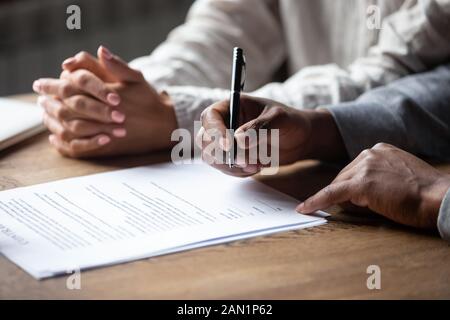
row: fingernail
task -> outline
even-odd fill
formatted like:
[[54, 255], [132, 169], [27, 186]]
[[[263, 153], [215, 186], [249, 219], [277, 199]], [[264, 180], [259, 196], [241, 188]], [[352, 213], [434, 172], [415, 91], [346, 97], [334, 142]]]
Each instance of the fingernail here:
[[118, 111], [114, 110], [113, 112], [112, 110], [111, 117], [114, 122], [121, 123], [125, 120], [125, 115], [122, 113]]
[[111, 60], [113, 56], [112, 54], [106, 47], [102, 46], [101, 45], [101, 50], [102, 54], [105, 59]]
[[105, 145], [111, 141], [111, 139], [107, 136], [101, 136], [98, 140], [98, 144], [101, 145]]
[[41, 85], [39, 80], [37, 80], [33, 82], [33, 89], [34, 91], [39, 93], [41, 89]]
[[125, 137], [127, 133], [126, 129], [124, 128], [116, 128], [115, 130], [114, 128], [112, 132], [115, 137]]
[[76, 58], [74, 57], [70, 57], [63, 61], [62, 65], [63, 67], [68, 65], [74, 62], [75, 62]]
[[120, 102], [120, 96], [117, 94], [113, 93], [109, 93], [107, 96], [107, 101], [111, 104], [115, 106], [119, 104]]
[[53, 135], [49, 135], [49, 137], [48, 138], [50, 143], [54, 144], [55, 142], [55, 136]]

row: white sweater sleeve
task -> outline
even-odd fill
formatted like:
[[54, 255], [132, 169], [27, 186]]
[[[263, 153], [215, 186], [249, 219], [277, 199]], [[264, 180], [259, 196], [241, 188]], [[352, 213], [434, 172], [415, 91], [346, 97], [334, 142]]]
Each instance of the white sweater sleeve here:
[[450, 60], [450, 5], [450, 0], [409, 0], [399, 10], [383, 19], [377, 44], [370, 48], [366, 56], [358, 58], [346, 68], [340, 68], [334, 64], [306, 67], [301, 70], [283, 83], [271, 83], [260, 89], [255, 94], [285, 103], [298, 108], [314, 108], [321, 105], [334, 104], [353, 100], [366, 91], [381, 86], [408, 75], [429, 70]]
[[198, 118], [202, 110], [213, 102], [227, 97], [227, 89], [231, 76], [231, 49], [235, 46], [244, 47], [249, 65], [246, 87], [252, 94], [278, 101], [299, 108], [314, 108], [320, 105], [334, 104], [353, 100], [366, 91], [391, 82], [407, 75], [427, 70], [450, 59], [450, 0], [408, 0], [400, 10], [383, 19], [381, 32], [377, 44], [369, 50], [367, 56], [357, 59], [347, 68], [341, 68], [334, 64], [308, 67], [304, 68], [282, 83], [272, 83], [266, 84], [285, 58], [286, 52], [282, 31], [276, 9], [276, 1], [264, 0], [198, 0], [189, 12], [186, 23], [172, 32], [169, 37], [152, 55], [135, 60], [132, 65], [143, 71], [148, 81], [160, 89], [165, 89], [171, 96], [174, 103], [178, 121], [180, 127], [191, 128], [194, 120]]
[[210, 88], [229, 88], [231, 75], [231, 54], [233, 46], [243, 47], [248, 61], [251, 61], [252, 72], [247, 75], [246, 86], [253, 90], [270, 81], [273, 75], [286, 58], [286, 52], [281, 24], [277, 9], [277, 1], [273, 0], [196, 0], [192, 6], [189, 12], [185, 23], [171, 32], [168, 37], [151, 55], [139, 58], [131, 62], [131, 66], [142, 71], [147, 80], [158, 88], [170, 86], [194, 86]]

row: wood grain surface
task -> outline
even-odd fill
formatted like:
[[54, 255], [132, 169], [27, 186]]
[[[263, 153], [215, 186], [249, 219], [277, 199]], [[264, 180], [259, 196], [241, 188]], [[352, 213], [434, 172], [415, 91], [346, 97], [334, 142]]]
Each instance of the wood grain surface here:
[[[152, 258], [114, 266], [85, 271], [81, 273], [82, 290], [67, 290], [65, 276], [39, 281], [34, 279], [4, 257], [0, 255], [0, 298], [61, 299], [158, 299], [163, 298], [200, 299], [313, 299], [450, 298], [450, 246], [435, 233], [429, 233], [403, 227], [376, 216], [349, 215], [332, 208], [333, 215], [326, 225], [309, 229], [288, 232]], [[2, 190], [65, 178], [170, 160], [167, 153], [89, 161], [63, 158], [51, 148], [44, 133], [0, 153], [0, 189]], [[264, 183], [299, 199], [303, 199], [331, 181], [338, 171], [336, 167], [312, 161], [305, 161], [283, 168], [277, 176], [257, 178]], [[366, 284], [367, 276], [366, 270], [369, 265], [378, 265], [381, 269], [381, 290], [368, 290]], [[442, 164], [441, 169], [450, 173], [450, 166]], [[34, 100], [33, 96], [18, 97], [23, 100]]]

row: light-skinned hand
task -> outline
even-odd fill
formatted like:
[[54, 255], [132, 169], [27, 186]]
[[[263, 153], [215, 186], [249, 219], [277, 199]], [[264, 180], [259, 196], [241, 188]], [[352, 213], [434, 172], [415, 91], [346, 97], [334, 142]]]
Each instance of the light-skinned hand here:
[[51, 133], [49, 140], [56, 149], [65, 156], [74, 157], [93, 157], [137, 153], [141, 153], [168, 148], [171, 144], [170, 135], [177, 128], [177, 124], [174, 111], [168, 96], [163, 93], [159, 94], [149, 85], [140, 72], [131, 68], [123, 61], [104, 47], [100, 47], [96, 58], [84, 52], [66, 60], [63, 64], [63, 71], [59, 79], [43, 78], [35, 81], [32, 88], [40, 95], [38, 102], [44, 109], [44, 122]]

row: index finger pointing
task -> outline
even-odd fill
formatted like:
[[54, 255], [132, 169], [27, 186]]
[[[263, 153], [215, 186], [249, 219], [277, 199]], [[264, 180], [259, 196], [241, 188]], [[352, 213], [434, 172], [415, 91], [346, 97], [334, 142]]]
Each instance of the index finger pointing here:
[[307, 214], [314, 212], [318, 210], [329, 208], [330, 206], [348, 201], [356, 190], [354, 184], [348, 181], [344, 181], [332, 184], [331, 184], [324, 188], [314, 195], [309, 198], [299, 205], [296, 209], [301, 213]]

